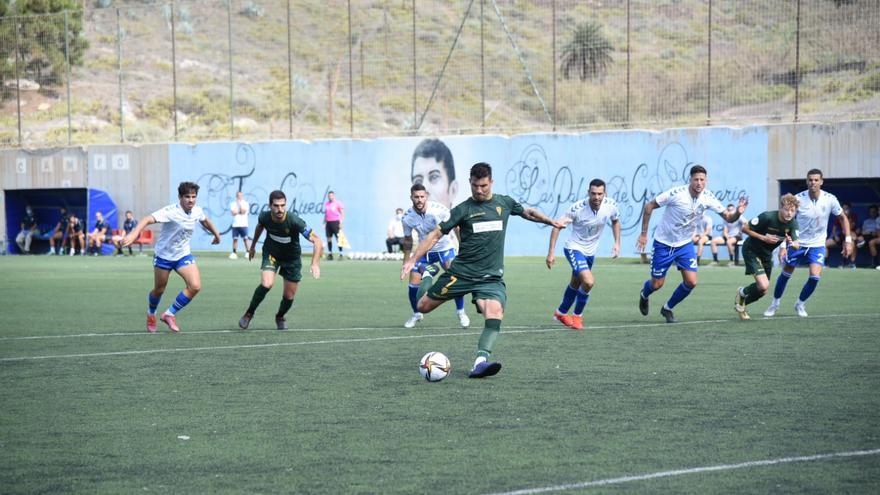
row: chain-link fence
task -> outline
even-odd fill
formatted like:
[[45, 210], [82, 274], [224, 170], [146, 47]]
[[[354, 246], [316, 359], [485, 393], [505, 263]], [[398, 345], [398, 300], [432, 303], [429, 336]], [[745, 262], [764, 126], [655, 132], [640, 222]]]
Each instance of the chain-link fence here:
[[422, 134], [509, 133], [607, 128], [845, 120], [880, 117], [880, 0], [313, 0], [242, 0], [169, 2], [85, 0], [85, 10], [39, 15], [10, 15], [0, 18], [0, 146], [39, 146], [104, 142], [151, 142], [232, 139], [249, 140]]

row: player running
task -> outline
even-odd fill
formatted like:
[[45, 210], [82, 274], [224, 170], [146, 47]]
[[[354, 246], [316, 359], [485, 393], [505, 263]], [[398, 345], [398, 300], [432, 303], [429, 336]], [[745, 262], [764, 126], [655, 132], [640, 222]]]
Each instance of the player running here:
[[747, 237], [742, 246], [742, 255], [746, 267], [745, 274], [754, 276], [755, 282], [744, 288], [740, 287], [737, 291], [734, 308], [742, 320], [749, 320], [750, 317], [746, 310], [746, 306], [759, 299], [767, 292], [773, 264], [772, 254], [776, 247], [781, 246], [779, 255], [780, 261], [784, 260], [789, 246], [794, 249], [798, 249], [798, 223], [795, 218], [799, 203], [798, 199], [793, 194], [786, 194], [780, 198], [780, 209], [762, 213], [743, 226], [742, 231]]
[[807, 174], [807, 183], [808, 189], [796, 195], [799, 202], [797, 218], [801, 236], [799, 249], [788, 253], [783, 269], [775, 284], [773, 300], [768, 308], [764, 313], [764, 317], [771, 317], [775, 315], [788, 282], [797, 265], [809, 264], [809, 277], [802, 289], [794, 308], [799, 317], [808, 317], [804, 304], [818, 285], [825, 262], [825, 245], [828, 221], [831, 214], [837, 216], [844, 230], [845, 240], [842, 252], [845, 258], [850, 257], [853, 247], [849, 221], [836, 197], [832, 194], [821, 190], [823, 175], [819, 169], [810, 169]]
[[[428, 196], [426, 188], [422, 183], [411, 186], [411, 195], [412, 207], [407, 210], [402, 219], [404, 231], [403, 250], [404, 263], [409, 259], [413, 245], [413, 231], [417, 232], [419, 239], [423, 239], [442, 222], [448, 220], [450, 216], [450, 209], [437, 202], [428, 200]], [[404, 323], [404, 328], [413, 328], [418, 321], [423, 320], [423, 314], [417, 311], [417, 294], [422, 283], [429, 287], [433, 281], [432, 277], [439, 271], [432, 265], [437, 263], [448, 269], [456, 255], [451, 235], [447, 234], [441, 237], [433, 247], [426, 254], [416, 261], [410, 274], [408, 289], [408, 296], [413, 313], [410, 319]], [[455, 298], [456, 311], [461, 328], [468, 328], [471, 322], [464, 309], [464, 295]]]
[[412, 257], [404, 262], [401, 272], [402, 281], [413, 268], [417, 261], [427, 254], [442, 237], [458, 226], [461, 237], [460, 251], [448, 270], [441, 275], [424, 295], [418, 294], [417, 310], [422, 313], [428, 313], [450, 299], [470, 293], [478, 311], [485, 316], [484, 328], [479, 340], [477, 354], [473, 368], [469, 374], [469, 378], [482, 378], [497, 374], [501, 368], [501, 363], [488, 361], [500, 332], [506, 300], [506, 287], [503, 280], [504, 266], [504, 243], [509, 215], [520, 216], [527, 220], [562, 228], [560, 223], [531, 208], [526, 208], [508, 196], [492, 193], [492, 167], [486, 163], [477, 163], [470, 170], [471, 197], [452, 209], [449, 218], [423, 238]]
[[[554, 319], [577, 331], [583, 328], [582, 315], [595, 281], [591, 270], [600, 238], [606, 223], [611, 222], [614, 236], [614, 244], [611, 257], [617, 258], [619, 254], [621, 228], [619, 220], [619, 212], [616, 202], [605, 195], [606, 187], [605, 182], [600, 179], [594, 179], [589, 183], [588, 198], [574, 203], [558, 221], [562, 225], [572, 224], [571, 232], [564, 248], [564, 254], [572, 269], [570, 282], [566, 287], [561, 303], [554, 313]], [[555, 248], [560, 229], [555, 227], [551, 231], [549, 248], [546, 262], [548, 269], [552, 269], [555, 259]], [[574, 310], [572, 315], [567, 314], [573, 304]]]
[[700, 165], [694, 165], [690, 170], [690, 176], [688, 185], [677, 186], [658, 195], [645, 205], [643, 212], [642, 229], [637, 241], [637, 249], [642, 250], [646, 246], [649, 223], [653, 210], [665, 206], [664, 215], [655, 231], [652, 257], [651, 278], [645, 282], [640, 292], [639, 309], [642, 315], [648, 315], [649, 307], [648, 296], [664, 285], [666, 274], [670, 266], [675, 263], [682, 276], [682, 283], [676, 288], [671, 297], [662, 307], [660, 313], [665, 318], [667, 323], [676, 323], [672, 309], [692, 292], [697, 283], [698, 266], [692, 239], [695, 226], [707, 209], [715, 210], [726, 222], [735, 222], [745, 210], [748, 204], [748, 199], [742, 196], [734, 213], [728, 212], [711, 191], [706, 189], [707, 177], [706, 169]]
[[167, 285], [172, 270], [176, 271], [183, 279], [186, 286], [177, 296], [173, 304], [159, 318], [175, 333], [181, 331], [176, 322], [176, 313], [192, 301], [201, 289], [200, 273], [190, 247], [190, 243], [195, 226], [198, 222], [213, 235], [212, 244], [220, 244], [220, 234], [201, 208], [196, 203], [199, 185], [191, 182], [181, 182], [178, 188], [179, 202], [167, 206], [141, 219], [131, 232], [126, 235], [121, 243], [123, 247], [129, 246], [135, 241], [146, 226], [156, 223], [162, 224], [155, 247], [154, 260], [154, 289], [148, 293], [148, 311], [146, 321], [147, 332], [156, 333], [156, 310]]
[[265, 229], [268, 236], [262, 247], [261, 282], [255, 290], [248, 308], [239, 321], [239, 328], [246, 330], [258, 307], [273, 286], [276, 273], [280, 273], [284, 280], [283, 295], [275, 319], [277, 330], [287, 330], [285, 315], [292, 307], [301, 277], [302, 264], [299, 234], [313, 244], [313, 250], [310, 268], [310, 272], [315, 280], [320, 277], [319, 261], [322, 253], [322, 240], [298, 215], [287, 211], [286, 196], [283, 191], [275, 190], [270, 193], [269, 198], [270, 210], [262, 212], [258, 218], [258, 223], [248, 253], [248, 259], [252, 260], [255, 256], [256, 244]]

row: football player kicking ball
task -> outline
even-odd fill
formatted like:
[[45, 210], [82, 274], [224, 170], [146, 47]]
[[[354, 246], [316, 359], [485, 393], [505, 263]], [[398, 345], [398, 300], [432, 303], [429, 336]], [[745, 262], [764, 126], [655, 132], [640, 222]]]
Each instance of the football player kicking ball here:
[[506, 301], [506, 287], [503, 280], [504, 264], [504, 244], [507, 224], [510, 215], [516, 215], [530, 221], [544, 223], [555, 227], [564, 228], [560, 223], [547, 217], [535, 209], [526, 208], [508, 196], [492, 193], [492, 167], [486, 163], [477, 163], [470, 170], [471, 197], [452, 209], [449, 218], [432, 231], [421, 241], [412, 257], [404, 262], [401, 272], [401, 280], [405, 279], [414, 267], [416, 262], [428, 253], [442, 237], [458, 227], [461, 237], [460, 252], [449, 267], [423, 295], [419, 290], [417, 310], [422, 313], [428, 313], [450, 299], [470, 293], [478, 310], [485, 318], [484, 328], [479, 339], [477, 355], [469, 378], [482, 378], [497, 374], [501, 368], [501, 363], [488, 361], [499, 335]]
[[128, 247], [135, 241], [146, 226], [156, 223], [162, 224], [155, 247], [154, 262], [154, 288], [148, 295], [148, 310], [146, 322], [147, 332], [156, 333], [156, 310], [167, 285], [172, 270], [176, 271], [184, 280], [186, 286], [177, 296], [174, 302], [161, 316], [161, 320], [175, 333], [181, 331], [176, 322], [176, 313], [188, 304], [197, 295], [201, 288], [200, 272], [191, 251], [190, 242], [196, 223], [199, 223], [213, 234], [212, 244], [220, 244], [220, 234], [201, 208], [196, 203], [199, 186], [191, 182], [181, 182], [178, 188], [179, 202], [167, 206], [141, 219], [135, 227], [122, 240], [122, 247]]
[[772, 269], [772, 252], [781, 244], [779, 256], [781, 262], [785, 261], [788, 246], [798, 250], [798, 223], [796, 218], [799, 202], [793, 194], [786, 194], [780, 198], [780, 206], [778, 211], [766, 211], [742, 226], [742, 231], [747, 237], [742, 246], [742, 253], [746, 268], [745, 274], [754, 276], [755, 282], [746, 287], [740, 287], [737, 291], [734, 308], [742, 320], [751, 319], [745, 307], [759, 299], [767, 292]]
[[295, 214], [287, 211], [286, 196], [283, 191], [275, 190], [269, 196], [270, 210], [259, 214], [258, 223], [248, 253], [248, 259], [252, 260], [255, 256], [256, 244], [265, 229], [267, 236], [262, 248], [261, 282], [255, 290], [248, 308], [239, 321], [239, 328], [246, 330], [258, 307], [273, 286], [276, 273], [280, 273], [284, 280], [283, 295], [275, 319], [277, 330], [287, 330], [285, 315], [292, 307], [301, 277], [302, 260], [299, 234], [313, 244], [310, 272], [314, 279], [320, 278], [319, 262], [322, 252], [322, 240], [303, 220]]
[[[614, 200], [605, 196], [606, 184], [600, 179], [594, 179], [589, 183], [588, 198], [574, 203], [559, 220], [559, 224], [566, 225], [571, 224], [571, 232], [564, 249], [564, 253], [572, 269], [570, 281], [566, 288], [560, 305], [554, 313], [554, 319], [577, 331], [583, 328], [582, 314], [594, 285], [594, 278], [591, 270], [601, 234], [607, 222], [611, 221], [614, 238], [612, 257], [617, 259], [620, 249], [620, 236], [621, 230], [618, 207]], [[550, 270], [555, 262], [555, 248], [560, 228], [553, 228], [550, 235], [549, 251], [546, 260], [547, 266]], [[572, 315], [567, 314], [573, 304], [574, 311]]]
[[[426, 187], [422, 184], [416, 184], [411, 187], [411, 197], [412, 205], [403, 216], [402, 221], [404, 231], [403, 250], [403, 257], [404, 261], [409, 259], [413, 244], [412, 232], [416, 231], [422, 240], [441, 223], [449, 218], [450, 212], [448, 208], [437, 202], [429, 201]], [[404, 323], [404, 328], [413, 328], [418, 321], [423, 319], [423, 314], [417, 311], [417, 295], [420, 285], [425, 284], [429, 287], [432, 282], [432, 278], [438, 270], [432, 264], [437, 263], [442, 265], [444, 269], [448, 269], [456, 254], [450, 234], [442, 236], [426, 255], [417, 260], [410, 274], [410, 279], [408, 287], [408, 296], [413, 313], [410, 319]], [[471, 323], [464, 309], [464, 295], [455, 298], [456, 311], [461, 328], [468, 328]]]

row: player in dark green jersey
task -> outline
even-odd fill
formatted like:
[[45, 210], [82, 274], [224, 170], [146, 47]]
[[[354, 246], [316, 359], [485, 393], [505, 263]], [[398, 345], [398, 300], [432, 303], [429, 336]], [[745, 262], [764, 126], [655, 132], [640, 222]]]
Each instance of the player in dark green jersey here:
[[301, 235], [313, 244], [310, 272], [315, 280], [320, 277], [319, 261], [322, 253], [322, 239], [296, 214], [287, 211], [286, 196], [282, 191], [276, 190], [269, 194], [270, 211], [261, 213], [248, 254], [248, 259], [252, 260], [255, 256], [256, 244], [265, 229], [267, 238], [263, 245], [263, 254], [261, 267], [262, 273], [261, 282], [255, 290], [248, 308], [239, 321], [239, 328], [247, 329], [256, 309], [273, 286], [277, 271], [284, 279], [283, 296], [275, 318], [277, 329], [284, 330], [288, 328], [284, 316], [291, 307], [301, 279], [301, 270], [302, 266], [300, 241], [298, 236]]
[[470, 198], [453, 208], [447, 221], [443, 222], [422, 240], [412, 256], [404, 263], [401, 274], [401, 280], [405, 279], [417, 261], [429, 251], [439, 239], [457, 227], [461, 230], [459, 253], [450, 266], [424, 294], [420, 293], [417, 310], [422, 313], [431, 312], [446, 301], [470, 293], [478, 311], [484, 315], [485, 321], [484, 328], [479, 340], [477, 356], [469, 377], [482, 378], [497, 374], [501, 368], [501, 363], [488, 361], [500, 331], [506, 299], [506, 287], [503, 280], [504, 262], [504, 244], [507, 225], [510, 215], [516, 215], [530, 221], [543, 223], [559, 228], [564, 228], [563, 224], [548, 217], [533, 208], [524, 208], [511, 197], [492, 193], [492, 167], [486, 163], [477, 163], [471, 168], [469, 180], [472, 194]]
[[746, 287], [740, 287], [737, 291], [734, 308], [742, 320], [749, 320], [750, 317], [746, 310], [747, 305], [759, 299], [767, 292], [772, 269], [772, 253], [780, 244], [780, 260], [785, 260], [788, 246], [798, 249], [798, 224], [796, 218], [799, 201], [793, 194], [786, 194], [780, 198], [780, 209], [763, 212], [743, 226], [743, 232], [747, 237], [742, 246], [742, 254], [746, 269], [745, 274], [754, 276], [755, 282]]

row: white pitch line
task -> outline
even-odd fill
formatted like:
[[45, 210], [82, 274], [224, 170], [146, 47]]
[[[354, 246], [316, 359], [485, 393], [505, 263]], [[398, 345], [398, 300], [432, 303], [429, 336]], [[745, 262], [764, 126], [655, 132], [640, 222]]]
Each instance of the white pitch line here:
[[[180, 335], [225, 334], [241, 334], [270, 333], [279, 335], [284, 334], [294, 334], [304, 332], [370, 331], [381, 330], [400, 330], [400, 327], [356, 327], [334, 328], [296, 328], [286, 332], [280, 332], [274, 329], [250, 330], [245, 331], [237, 330], [217, 330], [185, 331]], [[144, 331], [136, 332], [91, 333], [35, 336], [14, 336], [0, 337], [0, 341], [50, 340], [55, 339], [109, 337], [127, 336], [148, 337], [154, 335]], [[593, 330], [623, 328], [635, 328], [661, 326], [666, 326], [666, 323], [650, 323], [652, 324], [610, 325], [586, 326], [584, 330]], [[675, 325], [682, 325], [714, 323], [739, 322], [738, 319], [723, 319], [704, 320], [690, 321], [681, 321]], [[820, 315], [808, 317], [815, 319], [822, 319], [848, 317], [875, 317], [880, 315], [875, 313], [870, 314]], [[802, 318], [794, 315], [776, 316], [772, 320], [785, 320]], [[536, 328], [531, 326], [521, 326], [504, 326], [503, 329], [519, 329]], [[433, 330], [451, 329], [455, 327], [434, 327]], [[771, 321], [770, 317], [754, 321]]]
[[870, 450], [863, 450], [793, 457], [789, 457], [745, 462], [734, 464], [725, 464], [667, 471], [638, 475], [626, 476], [583, 482], [504, 492], [499, 492], [491, 495], [529, 495], [612, 485], [659, 478], [672, 477], [707, 472], [713, 472], [774, 465], [801, 462], [808, 462], [834, 459], [876, 455], [880, 454], [880, 449], [872, 449]]

